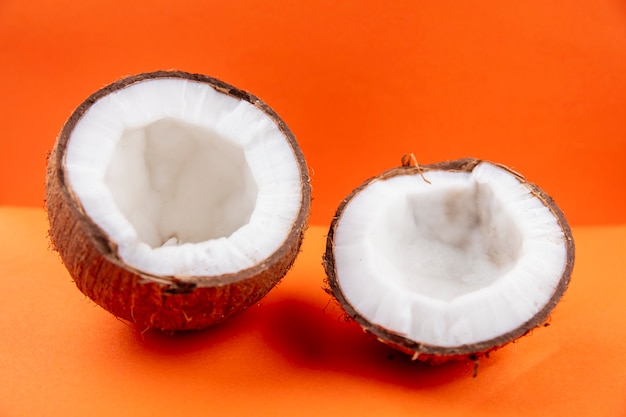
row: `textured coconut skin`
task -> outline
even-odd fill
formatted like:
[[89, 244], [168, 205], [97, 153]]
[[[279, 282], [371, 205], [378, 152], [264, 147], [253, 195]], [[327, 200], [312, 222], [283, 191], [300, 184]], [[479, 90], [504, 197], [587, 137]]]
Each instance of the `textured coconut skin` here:
[[[91, 96], [76, 109], [64, 126], [49, 157], [46, 181], [46, 207], [50, 225], [49, 234], [52, 243], [77, 286], [85, 295], [116, 316], [134, 323], [141, 329], [155, 328], [167, 331], [201, 329], [223, 321], [257, 302], [272, 289], [289, 270], [299, 252], [310, 210], [311, 190], [306, 163], [294, 136], [277, 114], [258, 98], [223, 82], [203, 75], [175, 71], [159, 71], [125, 78], [102, 89]], [[120, 260], [115, 243], [86, 215], [78, 198], [73, 194], [65, 168], [65, 150], [74, 127], [91, 105], [105, 95], [134, 83], [158, 78], [180, 78], [209, 84], [222, 93], [250, 102], [272, 118], [288, 140], [299, 166], [302, 189], [300, 210], [283, 245], [261, 263], [236, 273], [216, 276], [183, 277], [150, 275], [133, 269]]]
[[[569, 284], [575, 257], [575, 247], [571, 229], [563, 213], [551, 197], [536, 185], [527, 181], [522, 175], [501, 164], [470, 158], [443, 162], [422, 166], [412, 165], [408, 159], [403, 158], [403, 165], [389, 170], [364, 182], [342, 201], [334, 217], [329, 230], [323, 263], [327, 277], [328, 290], [343, 308], [347, 315], [356, 321], [366, 332], [382, 342], [419, 360], [435, 364], [456, 360], [470, 359], [475, 361], [495, 350], [527, 334], [532, 330], [546, 323], [550, 314], [562, 297]], [[561, 278], [550, 299], [536, 315], [513, 331], [483, 342], [450, 347], [444, 347], [426, 344], [405, 337], [371, 322], [360, 314], [343, 294], [335, 266], [334, 253], [334, 237], [337, 226], [346, 207], [354, 197], [373, 182], [383, 180], [402, 175], [426, 175], [429, 171], [440, 170], [454, 172], [470, 172], [483, 161], [507, 170], [529, 189], [552, 213], [557, 220], [564, 234], [564, 241], [566, 248], [566, 265]]]

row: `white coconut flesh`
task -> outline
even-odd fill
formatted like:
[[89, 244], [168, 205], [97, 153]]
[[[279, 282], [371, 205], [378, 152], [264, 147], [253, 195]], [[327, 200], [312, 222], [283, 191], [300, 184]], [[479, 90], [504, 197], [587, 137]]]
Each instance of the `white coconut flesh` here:
[[232, 273], [257, 265], [273, 253], [284, 243], [298, 214], [302, 196], [300, 169], [293, 150], [282, 131], [266, 113], [248, 102], [217, 91], [208, 84], [184, 79], [164, 78], [135, 83], [107, 95], [94, 103], [78, 122], [68, 141], [65, 166], [71, 188], [86, 213], [116, 245], [119, 257], [129, 266], [149, 274], [180, 277], [211, 276]]
[[337, 279], [345, 298], [362, 317], [387, 330], [423, 344], [444, 347], [454, 347], [488, 341], [517, 329], [537, 314], [552, 297], [566, 267], [566, 245], [563, 232], [556, 217], [528, 188], [509, 172], [493, 164], [481, 163], [470, 172], [429, 171], [425, 174], [431, 185], [418, 175], [403, 175], [375, 181], [355, 195], [343, 210], [334, 234], [334, 257]]

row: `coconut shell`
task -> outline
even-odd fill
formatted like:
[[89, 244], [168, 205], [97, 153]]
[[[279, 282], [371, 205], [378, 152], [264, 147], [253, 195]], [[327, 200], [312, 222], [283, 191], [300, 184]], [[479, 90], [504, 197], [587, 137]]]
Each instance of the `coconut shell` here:
[[[61, 130], [48, 161], [46, 184], [46, 207], [50, 226], [49, 235], [52, 243], [77, 286], [86, 296], [116, 316], [134, 323], [141, 329], [155, 328], [169, 331], [199, 329], [221, 322], [252, 305], [268, 293], [289, 270], [299, 252], [310, 210], [311, 188], [306, 162], [294, 136], [282, 119], [268, 106], [256, 97], [221, 81], [207, 76], [176, 71], [158, 71], [124, 78], [94, 93], [75, 110]], [[65, 164], [65, 154], [69, 139], [77, 123], [94, 103], [106, 95], [135, 83], [161, 78], [179, 78], [207, 84], [222, 93], [247, 101], [267, 114], [279, 128], [292, 148], [299, 167], [302, 192], [299, 212], [284, 243], [272, 254], [259, 264], [235, 273], [213, 276], [184, 277], [151, 275], [134, 269], [123, 262], [117, 252], [116, 244], [89, 217], [69, 184]]]
[[[571, 229], [563, 213], [552, 198], [535, 184], [529, 182], [520, 174], [501, 164], [470, 158], [443, 162], [421, 166], [405, 156], [402, 166], [387, 171], [364, 182], [341, 202], [332, 221], [328, 235], [323, 263], [327, 277], [327, 285], [331, 293], [349, 317], [358, 323], [364, 331], [382, 342], [419, 360], [436, 364], [452, 360], [477, 359], [527, 334], [532, 330], [546, 323], [552, 311], [561, 299], [569, 284], [575, 257], [575, 247]], [[517, 328], [507, 333], [486, 341], [451, 347], [436, 346], [412, 340], [371, 322], [357, 311], [343, 293], [335, 265], [334, 252], [334, 238], [336, 230], [346, 207], [354, 197], [373, 182], [403, 175], [421, 175], [427, 180], [427, 172], [437, 170], [456, 172], [470, 172], [482, 162], [488, 162], [508, 171], [529, 189], [553, 214], [563, 231], [566, 249], [566, 265], [561, 278], [550, 299], [537, 314]]]

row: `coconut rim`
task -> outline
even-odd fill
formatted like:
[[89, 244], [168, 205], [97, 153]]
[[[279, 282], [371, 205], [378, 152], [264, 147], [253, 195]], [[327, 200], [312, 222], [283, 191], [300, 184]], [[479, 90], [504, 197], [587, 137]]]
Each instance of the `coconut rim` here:
[[[82, 102], [73, 112], [64, 125], [57, 139], [52, 157], [56, 158], [54, 165], [56, 169], [48, 174], [46, 187], [50, 189], [50, 182], [55, 181], [74, 217], [81, 225], [100, 254], [111, 263], [136, 275], [144, 282], [151, 282], [168, 286], [176, 293], [190, 292], [197, 287], [209, 287], [225, 285], [246, 280], [261, 274], [277, 261], [290, 254], [294, 245], [299, 247], [308, 222], [311, 200], [311, 187], [307, 164], [303, 154], [293, 133], [276, 112], [258, 97], [218, 79], [206, 75], [181, 71], [158, 71], [141, 73], [120, 79], [98, 90]], [[107, 95], [137, 83], [159, 79], [179, 79], [206, 84], [220, 93], [248, 102], [266, 114], [276, 125], [291, 148], [300, 173], [301, 198], [298, 212], [283, 242], [275, 251], [258, 263], [248, 268], [226, 274], [206, 276], [191, 276], [159, 275], [148, 273], [126, 264], [118, 254], [117, 244], [88, 216], [81, 202], [69, 184], [65, 161], [68, 143], [76, 125], [93, 104]]]
[[[437, 357], [462, 357], [485, 353], [502, 346], [523, 336], [549, 319], [550, 314], [562, 297], [568, 287], [573, 269], [575, 256], [575, 246], [571, 229], [563, 213], [552, 197], [535, 184], [527, 181], [523, 175], [502, 164], [474, 158], [464, 158], [420, 166], [405, 155], [402, 160], [402, 166], [390, 169], [377, 176], [367, 179], [342, 200], [332, 220], [326, 242], [326, 250], [323, 256], [323, 264], [327, 277], [328, 287], [347, 315], [356, 321], [363, 329], [383, 342], [410, 354], [416, 359], [421, 355]], [[469, 173], [481, 163], [491, 164], [506, 171], [513, 176], [547, 207], [555, 218], [563, 232], [566, 250], [565, 268], [551, 297], [535, 315], [514, 329], [496, 337], [479, 342], [446, 347], [416, 341], [374, 323], [359, 313], [343, 294], [340, 281], [336, 271], [334, 253], [334, 238], [336, 230], [345, 209], [354, 197], [374, 182], [404, 175], [422, 175], [429, 171], [440, 171]]]

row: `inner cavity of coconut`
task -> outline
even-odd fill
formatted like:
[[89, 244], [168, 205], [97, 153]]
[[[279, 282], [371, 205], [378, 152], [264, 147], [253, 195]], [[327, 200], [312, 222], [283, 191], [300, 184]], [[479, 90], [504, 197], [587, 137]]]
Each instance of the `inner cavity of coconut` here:
[[293, 149], [286, 136], [273, 118], [260, 108], [248, 102], [218, 91], [208, 84], [189, 80], [163, 78], [133, 84], [104, 96], [91, 105], [76, 124], [68, 140], [65, 161], [68, 184], [86, 214], [104, 233], [119, 257], [132, 268], [154, 275], [175, 276], [181, 279], [234, 273], [261, 263], [284, 243], [299, 212], [302, 196], [300, 169]]
[[537, 314], [551, 298], [566, 266], [566, 246], [563, 233], [556, 217], [527, 186], [505, 169], [488, 163], [481, 163], [470, 173], [463, 172], [429, 171], [424, 173], [430, 184], [419, 175], [400, 175], [374, 181], [357, 193], [344, 208], [334, 233], [334, 257], [337, 280], [346, 300], [359, 315], [376, 325], [420, 343], [436, 346], [451, 347], [487, 341], [517, 329]]
[[508, 212], [495, 197], [490, 185], [470, 181], [466, 183], [442, 185], [421, 193], [410, 193], [394, 200], [373, 227], [371, 238], [372, 244], [391, 273], [390, 277], [409, 291], [445, 301], [449, 301], [461, 295], [487, 286], [506, 274], [515, 264], [522, 244], [522, 234]]
[[254, 208], [258, 190], [241, 146], [232, 143], [212, 131], [172, 119], [163, 119], [141, 128], [126, 129], [118, 143], [105, 175], [105, 182], [119, 208], [136, 230], [139, 239], [152, 247], [185, 243], [193, 243], [228, 236], [248, 222]]

